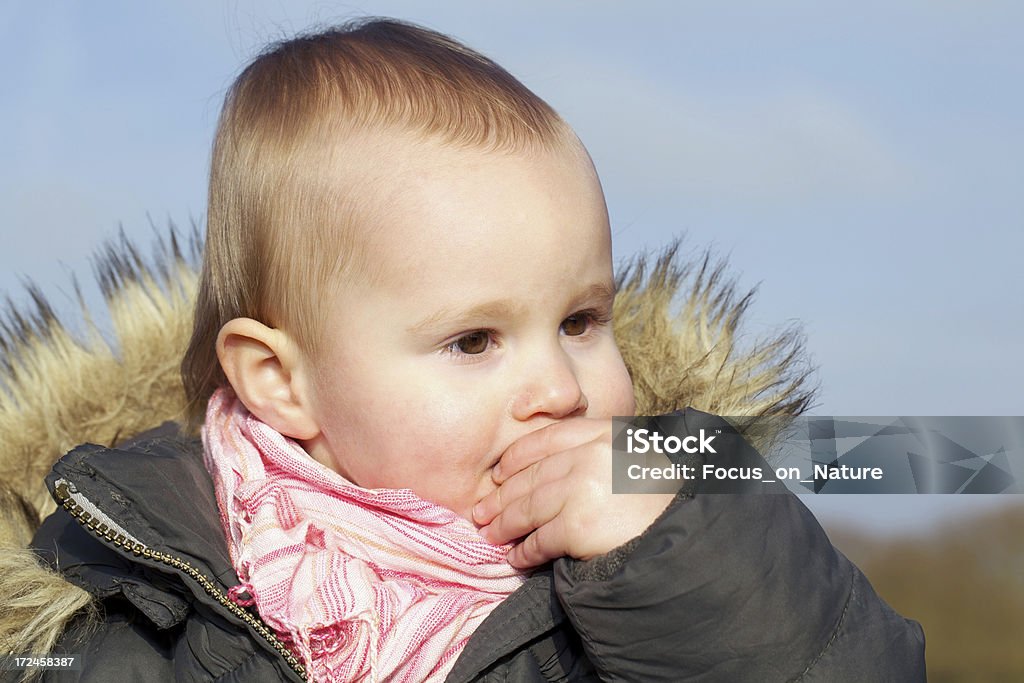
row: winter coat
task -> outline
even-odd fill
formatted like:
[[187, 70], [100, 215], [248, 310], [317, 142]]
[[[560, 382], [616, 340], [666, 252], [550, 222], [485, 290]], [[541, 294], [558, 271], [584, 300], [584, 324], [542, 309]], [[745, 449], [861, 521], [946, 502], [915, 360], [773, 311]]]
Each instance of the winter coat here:
[[[863, 575], [831, 545], [811, 515], [792, 494], [721, 495], [684, 491], [646, 532], [628, 544], [588, 563], [564, 559], [533, 575], [482, 623], [457, 661], [448, 681], [765, 681], [924, 681], [921, 627], [900, 617], [878, 598]], [[227, 599], [228, 588], [239, 583], [228, 556], [211, 483], [203, 466], [199, 440], [178, 438], [169, 424], [163, 434], [115, 450], [83, 445], [61, 460], [47, 480], [64, 507], [44, 522], [33, 544], [52, 567], [62, 567], [64, 576], [103, 600], [108, 609], [103, 627], [73, 626], [58, 650], [81, 655], [80, 670], [50, 677], [70, 681], [163, 681], [186, 680], [249, 681], [301, 680], [301, 668], [256, 616]], [[690, 434], [714, 428], [711, 416], [691, 410], [684, 413]]]
[[[184, 340], [194, 273], [176, 247], [163, 251], [157, 268], [146, 268], [131, 249], [108, 252], [106, 289], [121, 347], [116, 350], [74, 340], [41, 301], [36, 312], [13, 316], [1, 342], [10, 355], [3, 385], [17, 400], [0, 403], [0, 436], [11, 436], [0, 458], [0, 470], [13, 485], [0, 490], [8, 522], [0, 528], [0, 597], [7, 608], [0, 619], [0, 634], [14, 653], [73, 653], [82, 655], [79, 671], [47, 672], [44, 680], [300, 680], [300, 668], [256, 614], [226, 599], [227, 589], [239, 582], [229, 561], [209, 477], [203, 468], [198, 440], [167, 425], [134, 441], [129, 438], [181, 411], [180, 389], [173, 374]], [[536, 573], [482, 623], [455, 664], [450, 681], [641, 680], [830, 680], [924, 680], [923, 637], [918, 626], [898, 616], [876, 596], [864, 576], [833, 548], [811, 515], [792, 495], [723, 496], [684, 491], [642, 536], [589, 563], [563, 559]], [[616, 333], [636, 387], [639, 411], [648, 414], [678, 409], [690, 403], [725, 414], [785, 415], [800, 412], [810, 400], [798, 337], [788, 330], [737, 354], [733, 339], [749, 297], [738, 300], [707, 260], [681, 267], [669, 252], [649, 274], [640, 262], [627, 269], [616, 305]], [[50, 467], [57, 447], [84, 439], [108, 443], [74, 448], [46, 479], [61, 508], [36, 528], [34, 517], [53, 509], [40, 494], [41, 471]], [[44, 402], [28, 391], [49, 373], [57, 378]], [[693, 285], [681, 313], [675, 313], [672, 298], [687, 277]], [[35, 443], [11, 427], [17, 418], [30, 427], [44, 420]], [[75, 381], [77, 391], [61, 393], [62, 382]], [[687, 421], [712, 418], [690, 410]], [[98, 394], [81, 391], [91, 380]]]

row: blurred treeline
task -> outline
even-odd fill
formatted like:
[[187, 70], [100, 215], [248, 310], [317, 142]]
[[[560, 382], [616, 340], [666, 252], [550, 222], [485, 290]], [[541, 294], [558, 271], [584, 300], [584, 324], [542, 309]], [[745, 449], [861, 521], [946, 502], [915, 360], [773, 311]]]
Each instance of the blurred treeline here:
[[826, 528], [835, 545], [864, 571], [878, 593], [901, 614], [923, 624], [929, 683], [957, 683], [1024, 682], [1024, 500], [1019, 505], [946, 524], [927, 535], [871, 537], [832, 524]]

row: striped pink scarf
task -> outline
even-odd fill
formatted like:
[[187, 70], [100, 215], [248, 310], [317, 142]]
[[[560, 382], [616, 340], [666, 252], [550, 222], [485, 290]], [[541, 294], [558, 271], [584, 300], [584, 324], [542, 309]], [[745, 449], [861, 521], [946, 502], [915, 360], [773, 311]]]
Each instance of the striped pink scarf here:
[[473, 632], [496, 605], [522, 584], [523, 577], [506, 562], [507, 547], [487, 544], [471, 523], [447, 509], [419, 498], [410, 489], [362, 489], [314, 460], [293, 440], [286, 438], [250, 414], [232, 392], [221, 389], [210, 400], [203, 432], [206, 466], [213, 477], [232, 562], [242, 582], [241, 587], [253, 599], [261, 617], [302, 660], [312, 681], [442, 681]]

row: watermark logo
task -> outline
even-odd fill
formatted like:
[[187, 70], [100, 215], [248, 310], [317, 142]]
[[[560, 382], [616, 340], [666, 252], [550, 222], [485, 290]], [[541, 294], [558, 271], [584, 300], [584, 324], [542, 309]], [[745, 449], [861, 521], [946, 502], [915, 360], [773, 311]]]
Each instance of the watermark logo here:
[[690, 409], [673, 415], [614, 418], [613, 423], [613, 491], [617, 493], [673, 493], [682, 489], [695, 493], [784, 492], [827, 494], [875, 493], [1024, 494], [1024, 417], [851, 417], [813, 416], [767, 418], [719, 417]]
[[627, 436], [627, 452], [633, 454], [645, 454], [649, 452], [661, 454], [676, 454], [682, 452], [690, 454], [712, 454], [717, 453], [712, 444], [716, 436], [707, 434], [703, 428], [695, 435], [680, 436], [672, 434], [666, 437], [658, 432], [643, 428], [639, 429], [628, 428], [626, 432]]

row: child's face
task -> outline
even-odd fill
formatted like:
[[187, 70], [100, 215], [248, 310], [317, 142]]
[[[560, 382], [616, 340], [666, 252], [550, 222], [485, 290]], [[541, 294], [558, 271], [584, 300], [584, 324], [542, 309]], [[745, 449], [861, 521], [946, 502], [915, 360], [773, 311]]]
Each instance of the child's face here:
[[632, 385], [614, 340], [610, 319], [613, 291], [609, 225], [601, 188], [585, 151], [574, 145], [561, 152], [503, 154], [453, 148], [439, 143], [409, 142], [376, 148], [359, 173], [374, 189], [365, 245], [374, 282], [346, 283], [326, 311], [323, 352], [317, 356], [312, 408], [322, 433], [304, 444], [313, 457], [365, 488], [407, 488], [470, 519], [472, 506], [494, 488], [490, 471], [505, 449], [523, 435], [558, 420], [576, 416], [607, 418], [634, 412]]

